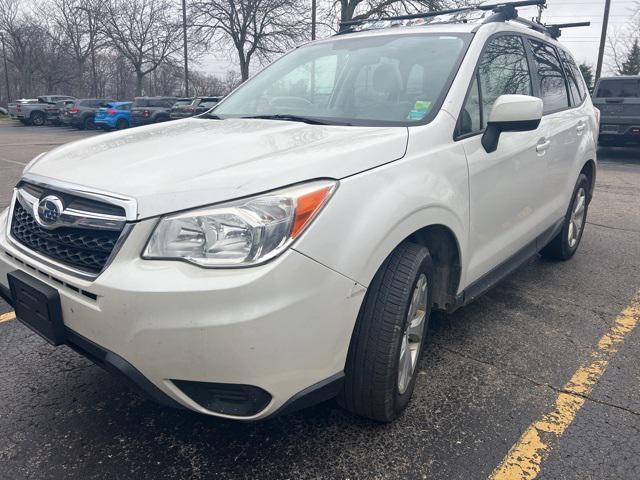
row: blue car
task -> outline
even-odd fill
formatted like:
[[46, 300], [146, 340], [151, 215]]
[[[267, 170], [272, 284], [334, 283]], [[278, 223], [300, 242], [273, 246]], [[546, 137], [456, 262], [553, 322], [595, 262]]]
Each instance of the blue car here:
[[121, 130], [133, 126], [133, 120], [131, 112], [131, 108], [132, 102], [110, 102], [103, 107], [99, 108], [95, 115], [94, 123], [97, 128], [102, 128], [106, 130], [116, 129], [117, 130]]

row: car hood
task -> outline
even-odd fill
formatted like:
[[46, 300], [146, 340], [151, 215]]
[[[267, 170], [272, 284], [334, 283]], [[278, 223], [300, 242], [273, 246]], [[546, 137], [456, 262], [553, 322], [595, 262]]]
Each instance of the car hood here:
[[229, 119], [221, 120], [193, 118], [96, 136], [61, 146], [44, 155], [28, 168], [28, 173], [136, 199], [138, 204], [137, 218], [144, 218], [233, 199], [312, 179], [323, 178], [340, 179], [400, 158], [406, 151], [408, 132], [406, 127], [359, 127], [314, 125], [285, 121], [249, 119]]

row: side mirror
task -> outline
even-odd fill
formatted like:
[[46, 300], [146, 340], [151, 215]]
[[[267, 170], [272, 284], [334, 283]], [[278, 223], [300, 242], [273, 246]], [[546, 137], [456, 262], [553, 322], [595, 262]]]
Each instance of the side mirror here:
[[496, 100], [491, 111], [487, 125], [481, 141], [482, 145], [487, 153], [494, 152], [497, 148], [501, 132], [508, 132], [531, 131], [537, 129], [540, 123], [542, 116], [543, 104], [542, 100], [536, 97], [525, 95], [501, 95]]

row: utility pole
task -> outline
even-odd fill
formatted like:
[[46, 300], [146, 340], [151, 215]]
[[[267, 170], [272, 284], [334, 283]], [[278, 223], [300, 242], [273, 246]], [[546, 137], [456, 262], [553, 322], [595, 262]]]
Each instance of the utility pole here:
[[603, 58], [607, 33], [609, 17], [610, 4], [610, 0], [605, 0], [603, 20], [600, 42], [599, 50], [598, 55], [597, 66], [594, 80], [594, 84], [598, 81], [601, 75], [602, 69]]
[[543, 10], [547, 8], [546, 4], [544, 5], [538, 5], [538, 14], [536, 20], [536, 22], [541, 24], [542, 22], [542, 18]]
[[185, 88], [184, 86], [185, 97], [189, 97], [189, 86], [188, 63], [188, 57], [187, 34], [187, 29], [186, 6], [186, 0], [182, 0], [182, 16], [183, 38], [184, 60], [184, 80]]
[[316, 21], [317, 7], [316, 0], [312, 0], [311, 7], [312, 22], [311, 29], [312, 27], [311, 34], [311, 39], [314, 40], [316, 39]]
[[11, 101], [10, 85], [9, 80], [8, 67], [7, 62], [6, 49], [4, 35], [0, 32], [0, 38], [2, 45], [3, 58], [4, 64], [5, 76], [5, 80], [7, 95], [7, 103]]

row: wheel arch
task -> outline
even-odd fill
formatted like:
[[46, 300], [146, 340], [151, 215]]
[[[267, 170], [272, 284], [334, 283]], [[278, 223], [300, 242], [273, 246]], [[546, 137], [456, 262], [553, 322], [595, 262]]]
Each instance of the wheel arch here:
[[592, 159], [588, 159], [583, 165], [580, 171], [580, 174], [585, 174], [589, 180], [590, 187], [588, 195], [589, 203], [593, 196], [594, 191], [595, 187], [596, 175], [596, 162]]
[[456, 302], [456, 297], [460, 282], [462, 270], [460, 246], [455, 234], [450, 228], [441, 224], [432, 224], [416, 231], [409, 235], [405, 240], [425, 246], [429, 250], [434, 266], [434, 282], [433, 288], [434, 308], [441, 310], [448, 310], [454, 307]]

